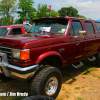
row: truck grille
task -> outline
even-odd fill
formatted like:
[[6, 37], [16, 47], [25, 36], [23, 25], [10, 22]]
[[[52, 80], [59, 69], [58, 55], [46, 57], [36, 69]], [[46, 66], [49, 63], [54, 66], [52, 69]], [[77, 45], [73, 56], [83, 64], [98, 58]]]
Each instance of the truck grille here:
[[8, 60], [12, 60], [12, 55], [11, 57], [12, 53], [11, 55], [11, 49], [9, 48], [4, 47], [0, 47], [0, 52], [5, 53], [7, 54], [7, 58]]

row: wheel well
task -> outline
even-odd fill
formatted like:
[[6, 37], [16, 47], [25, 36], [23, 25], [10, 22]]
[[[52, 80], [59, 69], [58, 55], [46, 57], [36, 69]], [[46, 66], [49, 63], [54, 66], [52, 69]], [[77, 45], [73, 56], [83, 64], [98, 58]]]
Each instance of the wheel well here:
[[61, 59], [57, 56], [50, 56], [48, 57], [47, 57], [41, 61], [39, 65], [42, 66], [46, 66], [47, 65], [55, 67], [60, 68], [62, 67], [62, 63]]
[[62, 67], [62, 62], [60, 58], [61, 57], [55, 56], [50, 56], [48, 57], [47, 57], [40, 62], [39, 65], [39, 69], [38, 69], [30, 80], [33, 78], [34, 79], [39, 72], [45, 67], [52, 66], [58, 68], [60, 70]]

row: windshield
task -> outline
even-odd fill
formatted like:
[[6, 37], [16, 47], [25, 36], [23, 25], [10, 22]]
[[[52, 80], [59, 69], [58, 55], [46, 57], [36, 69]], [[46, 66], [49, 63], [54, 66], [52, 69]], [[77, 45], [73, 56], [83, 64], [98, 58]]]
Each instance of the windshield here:
[[0, 36], [6, 36], [10, 28], [9, 28], [5, 27], [7, 28], [3, 27], [0, 27]]
[[66, 19], [45, 19], [43, 20], [42, 20], [35, 22], [30, 32], [35, 33], [48, 33], [61, 34], [65, 34], [68, 22], [68, 20]]

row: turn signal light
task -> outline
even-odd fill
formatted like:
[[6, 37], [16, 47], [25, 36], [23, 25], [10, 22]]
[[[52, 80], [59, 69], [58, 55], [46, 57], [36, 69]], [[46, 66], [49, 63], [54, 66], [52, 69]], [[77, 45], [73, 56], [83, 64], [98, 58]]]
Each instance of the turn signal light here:
[[68, 17], [70, 16], [65, 16]]
[[30, 55], [29, 50], [24, 50], [26, 51], [20, 51], [20, 59], [25, 60], [30, 58], [30, 57], [29, 53]]

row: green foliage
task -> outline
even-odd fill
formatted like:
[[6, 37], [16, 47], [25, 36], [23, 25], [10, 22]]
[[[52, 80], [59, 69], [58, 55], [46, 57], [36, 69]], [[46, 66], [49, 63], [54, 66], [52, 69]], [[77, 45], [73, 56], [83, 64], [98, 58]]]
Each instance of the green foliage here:
[[58, 9], [58, 14], [59, 12], [60, 16], [66, 16], [67, 14], [67, 9], [66, 11], [67, 7], [62, 7], [59, 11]]
[[36, 16], [39, 18], [48, 17], [50, 16], [55, 17], [59, 16], [59, 13], [54, 10], [52, 10], [51, 9], [50, 14], [49, 16], [49, 11], [47, 5], [45, 4], [38, 4], [38, 8]]
[[74, 9], [71, 5], [71, 7], [63, 7], [57, 12], [61, 15], [59, 16], [65, 16], [76, 17], [80, 16], [78, 15], [78, 11], [75, 7]]
[[32, 19], [35, 18], [35, 14], [36, 10], [33, 6], [34, 2], [33, 0], [19, 0], [19, 5], [18, 9], [20, 9], [20, 10], [16, 12], [19, 14], [20, 20], [19, 18], [19, 23], [22, 23], [24, 21], [29, 20], [30, 23]]
[[81, 98], [76, 98], [79, 100], [84, 100]]
[[38, 18], [49, 17], [49, 11], [46, 4], [38, 4], [38, 10], [36, 15]]
[[80, 18], [88, 19], [84, 16], [82, 15], [79, 15], [79, 19]]
[[14, 13], [16, 12], [17, 0], [1, 0], [0, 5], [0, 10], [1, 20], [2, 20], [4, 25], [7, 25], [10, 21], [13, 22]]
[[89, 69], [88, 68], [84, 74], [85, 75], [91, 74], [93, 70], [94, 71], [99, 71], [97, 69], [93, 68]]
[[51, 10], [50, 15], [50, 16], [55, 17], [59, 16], [59, 13], [54, 10]]
[[74, 88], [78, 90], [81, 88], [79, 87]]
[[[48, 8], [46, 4], [38, 4], [37, 11], [36, 10], [33, 5], [34, 4], [34, 0], [19, 0], [19, 2], [17, 6], [17, 3], [18, 1], [16, 0], [0, 0], [0, 16], [1, 16], [0, 21], [1, 23], [3, 20], [3, 25], [7, 25], [10, 22], [12, 25], [14, 20], [16, 24], [23, 23], [23, 21], [29, 20], [30, 25], [32, 23], [31, 20], [34, 19], [46, 17], [53, 16], [51, 17], [56, 17], [60, 15], [60, 16], [64, 16], [77, 17], [86, 19], [86, 17], [82, 15], [80, 15], [79, 16], [78, 11], [77, 9], [72, 7], [73, 6], [67, 7], [62, 7], [58, 12], [54, 10], [51, 10], [49, 14], [49, 12]], [[17, 9], [18, 10], [17, 12], [19, 16], [19, 18], [15, 20], [14, 19], [15, 17], [14, 12], [15, 14]]]

